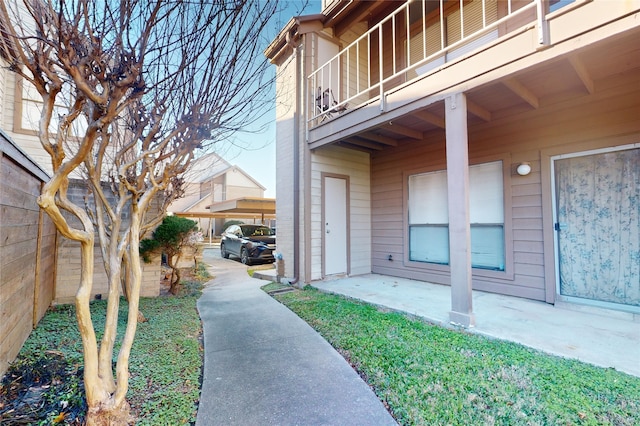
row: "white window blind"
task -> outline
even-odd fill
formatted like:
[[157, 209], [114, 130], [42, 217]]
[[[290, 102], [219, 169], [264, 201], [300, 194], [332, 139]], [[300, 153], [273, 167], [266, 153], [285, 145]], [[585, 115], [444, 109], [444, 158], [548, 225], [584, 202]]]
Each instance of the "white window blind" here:
[[[409, 260], [443, 264], [449, 264], [448, 217], [448, 204], [446, 171], [433, 172], [409, 176], [408, 188], [409, 242]], [[473, 165], [469, 169], [470, 189], [469, 201], [471, 232], [472, 267], [499, 270], [504, 270], [504, 214], [502, 161]]]

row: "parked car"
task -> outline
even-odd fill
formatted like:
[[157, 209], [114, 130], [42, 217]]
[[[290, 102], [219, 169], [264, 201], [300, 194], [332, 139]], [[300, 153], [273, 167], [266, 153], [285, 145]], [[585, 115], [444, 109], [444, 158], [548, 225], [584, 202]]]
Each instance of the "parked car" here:
[[262, 263], [271, 263], [275, 261], [273, 253], [275, 250], [275, 235], [269, 227], [263, 225], [241, 224], [239, 225], [231, 225], [223, 232], [220, 246], [222, 258], [229, 258], [231, 255], [239, 257], [242, 263], [248, 265], [259, 262]]

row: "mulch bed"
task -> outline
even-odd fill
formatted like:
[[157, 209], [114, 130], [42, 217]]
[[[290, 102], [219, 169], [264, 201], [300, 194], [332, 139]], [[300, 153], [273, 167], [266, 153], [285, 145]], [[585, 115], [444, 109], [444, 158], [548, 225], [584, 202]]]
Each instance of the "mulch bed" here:
[[1, 382], [0, 393], [0, 424], [9, 426], [18, 425], [30, 425], [37, 424], [46, 419], [48, 424], [82, 425], [87, 406], [83, 394], [82, 380], [83, 370], [67, 362], [62, 353], [55, 351], [47, 351], [37, 359], [28, 361], [19, 361], [11, 365]]

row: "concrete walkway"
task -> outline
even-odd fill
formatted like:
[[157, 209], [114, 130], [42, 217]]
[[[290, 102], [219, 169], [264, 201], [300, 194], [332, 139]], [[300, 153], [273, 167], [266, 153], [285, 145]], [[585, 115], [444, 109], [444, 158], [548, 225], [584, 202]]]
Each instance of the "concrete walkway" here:
[[204, 375], [196, 425], [206, 426], [213, 425], [395, 425], [396, 423], [368, 386], [336, 351], [310, 327], [288, 309], [259, 289], [266, 281], [248, 277], [245, 266], [233, 260], [221, 259], [206, 249], [204, 259], [215, 278], [207, 284], [197, 305], [204, 327]]

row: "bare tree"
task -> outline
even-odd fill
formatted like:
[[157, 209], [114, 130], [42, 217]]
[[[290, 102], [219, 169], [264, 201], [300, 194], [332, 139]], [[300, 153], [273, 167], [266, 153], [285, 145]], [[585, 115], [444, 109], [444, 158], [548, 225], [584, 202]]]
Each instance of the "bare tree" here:
[[[128, 360], [136, 330], [141, 278], [139, 241], [160, 222], [166, 205], [180, 193], [182, 176], [195, 154], [245, 128], [263, 114], [270, 80], [259, 42], [278, 6], [276, 2], [248, 0], [137, 1], [97, 2], [90, 0], [6, 0], [0, 3], [2, 38], [10, 44], [10, 68], [42, 97], [37, 136], [51, 159], [53, 176], [43, 189], [38, 201], [63, 236], [81, 243], [81, 277], [75, 301], [84, 354], [84, 383], [88, 407], [87, 424], [127, 424], [130, 409], [125, 397], [128, 387]], [[98, 343], [89, 308], [93, 274], [94, 244], [99, 243], [109, 282], [105, 333]], [[129, 283], [125, 289], [129, 302], [127, 326], [118, 354], [115, 375], [112, 366], [121, 282]], [[87, 203], [74, 203], [67, 193], [74, 177], [86, 180]], [[159, 210], [152, 209], [154, 200], [162, 201]]]

